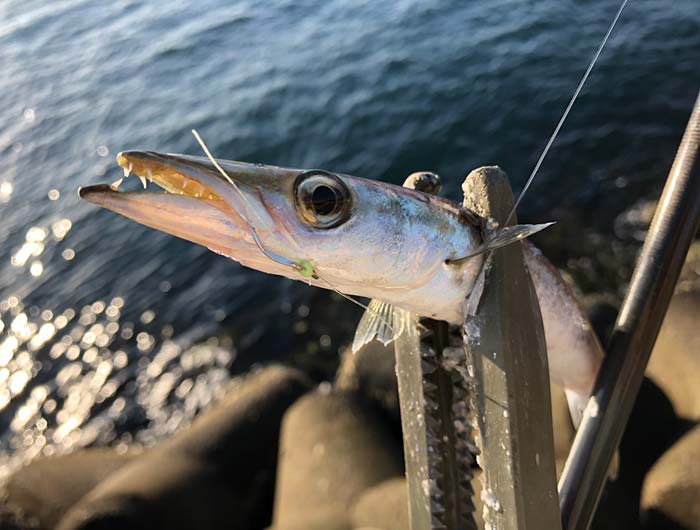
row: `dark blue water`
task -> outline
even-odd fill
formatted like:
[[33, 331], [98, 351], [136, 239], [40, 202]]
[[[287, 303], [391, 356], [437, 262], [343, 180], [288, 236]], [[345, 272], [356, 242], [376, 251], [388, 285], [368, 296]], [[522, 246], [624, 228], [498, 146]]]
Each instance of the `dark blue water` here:
[[[329, 374], [358, 315], [357, 309], [330, 294], [254, 272], [196, 246], [140, 226], [77, 199], [77, 186], [115, 180], [121, 174], [113, 159], [118, 151], [131, 148], [200, 154], [189, 130], [197, 127], [218, 157], [299, 167], [318, 167], [398, 183], [413, 171], [427, 169], [441, 173], [448, 196], [458, 199], [461, 179], [477, 165], [498, 164], [509, 173], [517, 190], [524, 182], [618, 6], [617, 0], [581, 1], [563, 0], [468, 2], [326, 2], [129, 1], [70, 0], [59, 2], [5, 0], [0, 7], [0, 456], [4, 471], [35, 456], [96, 444], [151, 443], [179, 427], [224, 390], [231, 376], [258, 361], [287, 358], [323, 376]], [[700, 4], [695, 0], [633, 0], [519, 214], [525, 221], [561, 220], [542, 245], [589, 290], [617, 290], [623, 285], [637, 242], [625, 245], [613, 231], [615, 218], [642, 200], [657, 196], [700, 83]]]

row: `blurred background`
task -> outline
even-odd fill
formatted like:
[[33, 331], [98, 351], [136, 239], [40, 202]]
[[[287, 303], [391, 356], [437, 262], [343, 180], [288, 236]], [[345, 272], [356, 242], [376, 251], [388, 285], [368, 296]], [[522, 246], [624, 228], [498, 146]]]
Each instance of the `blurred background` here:
[[[222, 392], [229, 379], [273, 358], [300, 365], [320, 381], [331, 376], [359, 318], [359, 309], [333, 294], [248, 270], [207, 250], [141, 226], [77, 199], [78, 186], [113, 181], [122, 176], [114, 158], [121, 149], [140, 149], [201, 154], [189, 130], [197, 127], [217, 157], [305, 168], [322, 168], [400, 184], [411, 171], [432, 170], [442, 175], [445, 195], [459, 201], [462, 177], [479, 165], [500, 164], [520, 190], [618, 7], [618, 0], [502, 0], [486, 2], [352, 2], [328, 1], [230, 2], [223, 0], [178, 1], [4, 0], [0, 5], [0, 459], [0, 480], [20, 464], [43, 454], [56, 454], [94, 445], [152, 444], [184, 425]], [[700, 11], [697, 0], [634, 0], [625, 14], [519, 213], [522, 222], [560, 221], [537, 241], [586, 295], [619, 300], [700, 84]]]

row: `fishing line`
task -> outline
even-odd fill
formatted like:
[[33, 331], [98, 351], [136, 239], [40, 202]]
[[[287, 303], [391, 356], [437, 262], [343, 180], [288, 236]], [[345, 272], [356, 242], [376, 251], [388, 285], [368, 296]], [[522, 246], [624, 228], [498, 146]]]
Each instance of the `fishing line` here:
[[357, 300], [350, 296], [343, 293], [336, 288], [326, 279], [317, 275], [318, 279], [326, 283], [330, 288], [333, 291], [342, 297], [360, 307], [371, 313], [373, 313], [394, 333], [394, 329], [392, 325], [388, 323], [386, 319], [376, 311], [372, 309], [367, 305]]
[[[263, 245], [261, 240], [255, 228], [248, 218], [248, 211], [244, 205], [245, 215], [240, 215], [248, 227], [251, 235], [256, 245], [264, 255], [273, 261], [292, 268], [303, 273], [306, 269], [304, 266], [266, 249]], [[231, 185], [245, 203], [251, 208], [253, 208], [248, 199], [237, 185], [226, 172], [213, 156], [196, 129], [192, 129], [192, 133], [200, 145], [209, 160], [221, 174]]]
[[[231, 184], [235, 191], [239, 194], [241, 198], [249, 207], [253, 208], [252, 204], [250, 203], [245, 195], [235, 182], [230, 177], [223, 168], [213, 156], [196, 129], [190, 130], [210, 161], [226, 180]], [[246, 218], [243, 218], [252, 230], [253, 226], [247, 218], [248, 213], [246, 209]]]
[[[245, 216], [241, 215], [249, 229], [255, 243], [261, 252], [268, 258], [277, 263], [291, 268], [300, 273], [304, 277], [317, 279], [328, 285], [330, 289], [342, 297], [364, 309], [375, 314], [393, 333], [395, 329], [381, 315], [364, 304], [348, 295], [341, 292], [328, 280], [320, 276], [311, 263], [307, 260], [301, 260], [297, 262], [276, 253], [265, 248], [254, 226], [248, 219], [248, 212], [245, 208]], [[196, 129], [192, 129], [192, 133], [209, 160], [220, 173], [232, 186], [246, 204], [251, 208], [254, 208], [240, 188], [217, 161], [212, 154], [199, 134]]]
[[513, 206], [504, 224], [506, 226], [513, 216], [518, 206], [531, 185], [543, 162], [553, 144], [588, 78], [599, 58], [611, 35], [619, 19], [629, 0], [623, 0], [609, 28], [578, 85], [563, 114], [530, 175], [524, 187]]

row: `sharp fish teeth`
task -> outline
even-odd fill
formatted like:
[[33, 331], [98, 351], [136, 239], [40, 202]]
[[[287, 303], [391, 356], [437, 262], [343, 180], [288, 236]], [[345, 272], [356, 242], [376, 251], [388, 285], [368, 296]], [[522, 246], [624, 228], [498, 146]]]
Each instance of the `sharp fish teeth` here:
[[149, 167], [147, 170], [147, 174], [148, 180], [152, 182], [153, 181], [153, 177], [152, 172]]
[[148, 188], [147, 187], [147, 183], [146, 178], [142, 177], [144, 176], [139, 176], [139, 178], [142, 184], [144, 189]]
[[128, 167], [123, 167], [124, 177], [128, 177], [130, 174], [133, 168], [133, 164], [131, 163], [129, 163]]
[[123, 181], [123, 178], [120, 178], [114, 182], [110, 185], [110, 188], [115, 191], [117, 190]]

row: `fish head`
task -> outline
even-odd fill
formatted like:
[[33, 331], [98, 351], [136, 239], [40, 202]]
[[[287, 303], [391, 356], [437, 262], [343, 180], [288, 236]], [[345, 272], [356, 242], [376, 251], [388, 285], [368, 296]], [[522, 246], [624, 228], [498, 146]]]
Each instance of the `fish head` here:
[[446, 316], [422, 301], [430, 290], [450, 289], [463, 299], [465, 283], [472, 283], [480, 262], [478, 258], [460, 266], [449, 265], [449, 260], [465, 255], [479, 243], [478, 231], [463, 218], [458, 207], [444, 199], [398, 186], [321, 170], [306, 170], [219, 160], [220, 170], [208, 158], [139, 151], [119, 153], [117, 160], [122, 167], [158, 185], [165, 193], [149, 191], [126, 192], [104, 185], [81, 188], [80, 197], [151, 227], [205, 246], [246, 266], [266, 273], [284, 276], [347, 294], [377, 298], [429, 316]]

